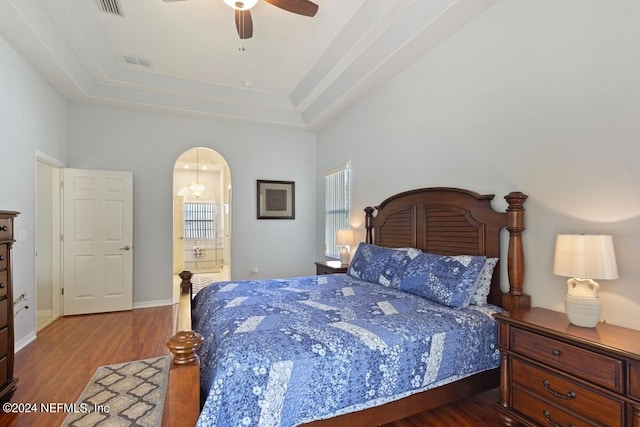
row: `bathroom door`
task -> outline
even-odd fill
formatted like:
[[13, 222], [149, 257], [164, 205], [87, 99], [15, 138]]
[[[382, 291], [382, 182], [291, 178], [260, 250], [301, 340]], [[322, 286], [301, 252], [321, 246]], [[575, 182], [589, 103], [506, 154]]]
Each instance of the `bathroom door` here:
[[64, 315], [119, 311], [132, 309], [133, 206], [132, 191], [132, 173], [94, 170], [64, 169], [63, 174], [63, 295]]

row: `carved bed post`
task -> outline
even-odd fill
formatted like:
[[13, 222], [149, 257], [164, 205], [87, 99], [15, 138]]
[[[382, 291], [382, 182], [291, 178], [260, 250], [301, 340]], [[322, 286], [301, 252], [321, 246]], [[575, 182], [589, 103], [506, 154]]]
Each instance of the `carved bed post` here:
[[373, 212], [376, 210], [372, 207], [367, 207], [364, 209], [365, 213], [365, 220], [366, 238], [366, 242], [372, 244], [373, 244], [373, 235], [372, 233], [373, 229], [372, 222], [373, 216]]
[[178, 275], [182, 278], [180, 300], [177, 315], [176, 333], [170, 338], [166, 344], [173, 356], [167, 386], [162, 426], [172, 426], [181, 425], [190, 426], [195, 425], [200, 411], [200, 364], [197, 351], [204, 340], [203, 336], [191, 329], [191, 311], [192, 289], [191, 279], [192, 273], [188, 271], [183, 271]]
[[179, 277], [183, 280], [182, 281], [180, 285], [181, 290], [181, 294], [189, 294], [190, 301], [193, 300], [192, 287], [191, 279], [193, 275], [193, 273], [189, 271], [186, 270], [179, 273]]
[[173, 336], [169, 340], [166, 345], [173, 355], [173, 364], [178, 365], [182, 365], [195, 364], [199, 363], [199, 358], [196, 352], [202, 343], [204, 339], [199, 333], [189, 330], [185, 331], [179, 331]]
[[203, 340], [203, 336], [191, 330], [177, 332], [166, 344], [173, 355], [173, 359], [169, 375], [165, 399], [165, 403], [162, 426], [174, 426], [179, 425], [194, 426], [199, 416], [200, 408], [200, 367], [199, 358], [196, 352]]
[[523, 286], [525, 266], [524, 265], [524, 254], [522, 238], [522, 233], [525, 229], [524, 222], [524, 203], [528, 196], [520, 192], [511, 192], [505, 198], [508, 204], [507, 213], [507, 229], [510, 233], [508, 252], [508, 273], [510, 288], [508, 293], [503, 294], [503, 307], [509, 310], [513, 310], [530, 306], [530, 296], [523, 293]]

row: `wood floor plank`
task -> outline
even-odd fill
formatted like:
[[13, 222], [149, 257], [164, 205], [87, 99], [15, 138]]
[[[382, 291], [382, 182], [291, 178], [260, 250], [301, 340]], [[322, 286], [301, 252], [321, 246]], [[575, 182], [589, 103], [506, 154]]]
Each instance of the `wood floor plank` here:
[[[57, 320], [38, 333], [38, 338], [16, 354], [15, 375], [19, 377], [17, 392], [11, 400], [15, 403], [74, 403], [98, 367], [106, 365], [170, 354], [164, 343], [172, 333], [176, 307], [168, 306], [112, 313], [64, 317]], [[492, 427], [501, 425], [494, 406], [500, 395], [496, 389], [459, 402], [444, 406], [409, 418], [385, 425], [384, 427]], [[0, 411], [0, 427], [60, 426], [67, 414], [63, 412], [56, 413], [7, 414]]]

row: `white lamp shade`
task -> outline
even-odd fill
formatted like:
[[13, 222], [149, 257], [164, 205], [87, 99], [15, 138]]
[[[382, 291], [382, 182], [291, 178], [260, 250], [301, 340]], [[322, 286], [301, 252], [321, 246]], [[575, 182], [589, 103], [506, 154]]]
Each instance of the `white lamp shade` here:
[[557, 236], [554, 261], [553, 273], [559, 276], [581, 278], [610, 280], [618, 278], [618, 273], [612, 236], [606, 235], [572, 234], [562, 234]]
[[353, 229], [338, 229], [336, 235], [336, 245], [349, 246], [355, 244], [355, 237]]

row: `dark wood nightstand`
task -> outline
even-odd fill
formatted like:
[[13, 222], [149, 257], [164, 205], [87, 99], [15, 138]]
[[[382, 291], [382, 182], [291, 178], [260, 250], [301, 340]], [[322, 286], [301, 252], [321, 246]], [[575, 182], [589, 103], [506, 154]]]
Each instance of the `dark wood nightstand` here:
[[348, 269], [348, 264], [343, 264], [339, 261], [321, 261], [315, 262], [316, 268], [316, 274], [319, 275], [341, 273], [346, 273]]
[[585, 328], [571, 325], [565, 314], [540, 308], [533, 308], [494, 315], [499, 323], [499, 347], [501, 351], [501, 400], [497, 406], [505, 426], [514, 426], [522, 424], [526, 426], [548, 425], [557, 426], [640, 426], [640, 331], [599, 322], [595, 328]]

